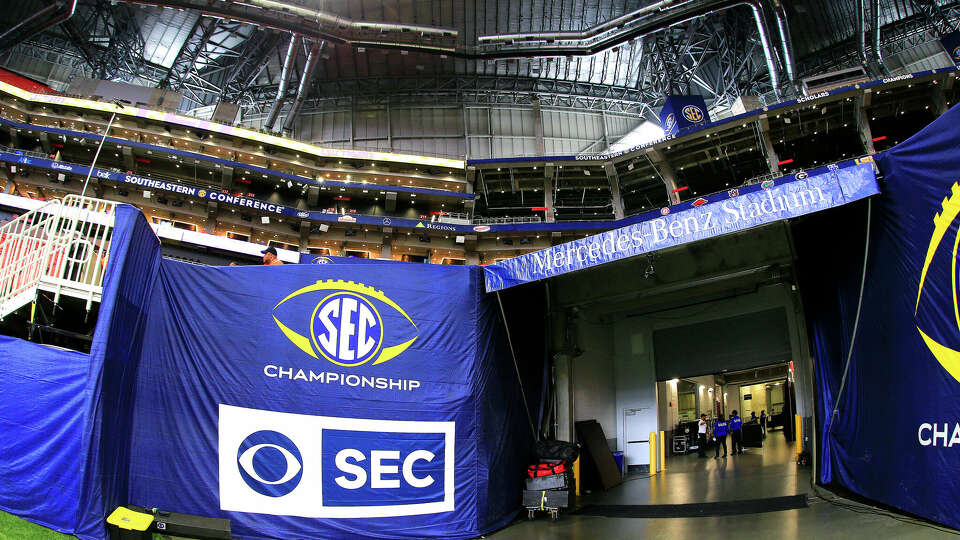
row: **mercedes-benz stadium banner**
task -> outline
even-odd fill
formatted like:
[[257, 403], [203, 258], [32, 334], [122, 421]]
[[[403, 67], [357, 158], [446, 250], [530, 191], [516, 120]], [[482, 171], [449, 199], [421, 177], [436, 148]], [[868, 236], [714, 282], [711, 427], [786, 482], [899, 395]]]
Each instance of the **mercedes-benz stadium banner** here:
[[129, 502], [184, 513], [230, 518], [234, 535], [246, 538], [473, 538], [506, 524], [516, 513], [532, 439], [520, 395], [520, 388], [496, 310], [483, 292], [480, 268], [401, 264], [346, 264], [227, 267], [202, 267], [164, 259], [159, 272], [137, 374], [129, 466]]
[[855, 322], [865, 246], [866, 211], [835, 220], [810, 220], [810, 227], [797, 227], [798, 261], [807, 261], [799, 277], [816, 357], [821, 458], [820, 479], [825, 483], [836, 482], [861, 495], [947, 525], [960, 529], [960, 398], [960, 310], [957, 260], [960, 216], [960, 110], [956, 106], [918, 134], [878, 157], [877, 163], [885, 179], [884, 195], [873, 201], [869, 251], [860, 316], [845, 384], [840, 388]]
[[816, 174], [801, 173], [698, 198], [688, 205], [664, 208], [658, 217], [535, 252], [518, 256], [484, 268], [487, 291], [494, 291], [643, 254], [648, 252], [747, 229], [765, 224], [843, 205], [878, 193], [879, 189], [871, 158], [864, 158], [845, 167], [833, 166], [819, 170]]

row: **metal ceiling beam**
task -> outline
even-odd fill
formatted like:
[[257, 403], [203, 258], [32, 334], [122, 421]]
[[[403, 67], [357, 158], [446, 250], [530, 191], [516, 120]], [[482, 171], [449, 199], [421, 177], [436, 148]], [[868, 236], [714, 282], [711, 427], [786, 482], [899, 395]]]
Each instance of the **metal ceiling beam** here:
[[960, 30], [960, 25], [958, 25], [956, 18], [951, 16], [950, 10], [955, 8], [955, 6], [942, 6], [935, 0], [910, 0], [913, 7], [924, 16], [927, 20], [931, 22], [939, 35], [943, 35], [955, 31]]
[[50, 3], [29, 17], [8, 29], [0, 35], [0, 50], [4, 50], [28, 39], [32, 36], [61, 23], [73, 16], [76, 8], [77, 0], [61, 0]]
[[[943, 30], [955, 27], [960, 23], [960, 1], [955, 1], [948, 5], [939, 6], [939, 15], [933, 15], [933, 11], [918, 10], [917, 14], [882, 26], [880, 45], [887, 54], [896, 54], [932, 40]], [[817, 51], [798, 60], [798, 76], [803, 77], [856, 65], [860, 60], [858, 49], [859, 34], [855, 32], [853, 36], [830, 47]]]
[[282, 38], [280, 33], [269, 30], [259, 29], [245, 44], [233, 66], [225, 76], [224, 83], [222, 87], [220, 100], [237, 102], [246, 90], [255, 84], [257, 78], [263, 70], [269, 60], [271, 55], [279, 45]]
[[194, 64], [206, 46], [217, 27], [220, 19], [211, 19], [202, 15], [197, 18], [196, 22], [178, 52], [164, 80], [160, 82], [160, 87], [166, 87], [176, 90], [181, 87], [188, 73], [194, 69]]

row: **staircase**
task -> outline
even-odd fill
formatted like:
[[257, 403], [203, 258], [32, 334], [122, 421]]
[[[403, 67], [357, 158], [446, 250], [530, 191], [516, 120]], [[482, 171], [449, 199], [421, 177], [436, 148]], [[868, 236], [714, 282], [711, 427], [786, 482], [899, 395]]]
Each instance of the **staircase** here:
[[69, 195], [61, 200], [53, 200], [16, 218], [0, 227], [0, 320], [34, 301], [41, 291], [52, 293], [53, 303], [58, 303], [63, 295], [85, 300], [88, 312], [94, 302], [101, 301], [103, 280], [114, 226], [114, 211], [117, 203], [93, 198]]

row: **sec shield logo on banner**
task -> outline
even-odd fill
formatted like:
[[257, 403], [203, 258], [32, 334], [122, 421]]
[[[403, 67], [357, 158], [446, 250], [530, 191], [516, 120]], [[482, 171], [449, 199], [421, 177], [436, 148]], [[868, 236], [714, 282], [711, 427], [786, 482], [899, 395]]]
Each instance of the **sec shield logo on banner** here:
[[[926, 253], [920, 276], [915, 307], [915, 312], [919, 334], [934, 357], [953, 378], [960, 382], [960, 306], [958, 295], [958, 269], [957, 260], [960, 243], [960, 231], [955, 224], [960, 220], [960, 184], [954, 183], [949, 196], [942, 201], [941, 212], [933, 217], [934, 229]], [[953, 320], [945, 320], [944, 313], [953, 313]]]
[[371, 518], [428, 514], [452, 511], [454, 507], [454, 469], [455, 422], [392, 421], [303, 415], [237, 407], [221, 404], [219, 408], [219, 475], [220, 509], [228, 511], [321, 518]]
[[693, 123], [697, 123], [701, 122], [704, 118], [703, 111], [699, 107], [692, 105], [688, 105], [682, 108], [682, 113], [685, 119]]
[[[288, 339], [305, 353], [317, 359], [324, 359], [339, 366], [352, 367], [366, 364], [377, 365], [399, 356], [417, 340], [417, 326], [404, 309], [380, 291], [360, 283], [338, 280], [319, 281], [293, 292], [278, 302], [274, 308], [273, 320]], [[281, 321], [276, 311], [288, 302], [297, 302], [311, 311], [307, 313], [301, 308], [286, 311], [295, 318]], [[304, 304], [302, 298], [310, 299], [310, 303]]]

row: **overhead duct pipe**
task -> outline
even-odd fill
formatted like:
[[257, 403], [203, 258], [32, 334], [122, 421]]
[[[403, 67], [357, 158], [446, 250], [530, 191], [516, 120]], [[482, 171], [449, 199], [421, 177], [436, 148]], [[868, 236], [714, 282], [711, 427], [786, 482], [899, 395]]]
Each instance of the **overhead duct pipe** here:
[[323, 44], [323, 42], [314, 43], [309, 52], [300, 81], [295, 99], [283, 124], [282, 131], [287, 134], [292, 131], [293, 124], [301, 109], [309, 89], [309, 85], [317, 64]]
[[795, 74], [795, 66], [793, 58], [792, 41], [789, 28], [789, 23], [786, 13], [785, 8], [780, 0], [774, 0], [774, 12], [777, 22], [786, 75], [791, 85], [796, 85]]
[[546, 32], [502, 34], [483, 36], [478, 37], [478, 43], [488, 43], [522, 41], [581, 41], [591, 38], [608, 31], [620, 28], [652, 13], [666, 9], [675, 4], [686, 3], [690, 0], [682, 2], [678, 0], [662, 0], [653, 4], [645, 6], [616, 18], [603, 22], [579, 32]]
[[857, 0], [857, 42], [858, 46], [857, 49], [860, 60], [866, 70], [868, 63], [866, 48], [866, 30], [865, 23], [866, 17], [865, 8], [866, 10], [865, 0]]
[[383, 32], [414, 32], [426, 35], [451, 36], [455, 38], [458, 34], [457, 30], [408, 24], [403, 24], [363, 21], [356, 21], [334, 14], [273, 0], [246, 0], [246, 3], [268, 9], [280, 10], [341, 28], [358, 31], [369, 30]]
[[874, 24], [872, 38], [875, 57], [882, 75], [888, 75], [889, 73], [884, 61], [881, 49], [881, 11], [880, 0], [873, 0], [873, 5], [872, 16]]
[[283, 63], [280, 80], [276, 97], [264, 125], [265, 130], [272, 130], [278, 116], [284, 100], [287, 89], [290, 71], [296, 55], [299, 38], [298, 34], [292, 34], [290, 40], [285, 58]]
[[762, 6], [758, 0], [744, 0], [729, 7], [745, 5], [750, 7], [757, 25], [763, 51], [767, 65], [771, 84], [775, 95], [778, 100], [780, 99], [780, 93], [779, 89], [780, 79], [776, 63], [775, 52], [771, 46], [769, 38]]
[[[48, 5], [4, 32], [0, 36], [0, 50], [13, 46], [43, 31], [67, 20], [73, 16], [76, 8], [77, 0], [58, 1]], [[44, 21], [45, 18], [50, 17], [61, 11], [61, 13], [48, 20]]]

